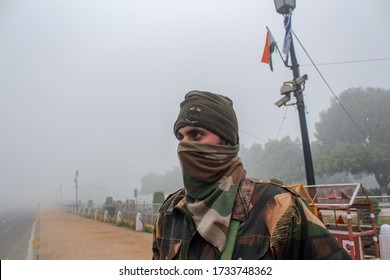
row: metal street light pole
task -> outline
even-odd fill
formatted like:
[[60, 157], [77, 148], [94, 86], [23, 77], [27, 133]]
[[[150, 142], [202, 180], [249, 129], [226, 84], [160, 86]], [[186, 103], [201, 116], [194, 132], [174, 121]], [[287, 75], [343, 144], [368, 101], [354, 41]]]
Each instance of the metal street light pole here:
[[59, 190], [59, 198], [60, 208], [62, 208], [62, 185], [60, 185]]
[[[306, 174], [306, 180], [308, 185], [316, 185], [315, 180], [313, 164], [310, 145], [306, 120], [304, 100], [301, 85], [297, 82], [296, 87], [294, 94], [298, 110], [300, 125], [302, 141], [304, 158]], [[291, 37], [290, 50], [291, 62], [292, 66], [291, 66], [293, 73], [294, 80], [300, 77], [299, 67], [295, 53], [293, 41]]]
[[76, 200], [75, 204], [76, 208], [76, 213], [78, 213], [78, 171], [77, 169], [75, 175], [74, 180], [76, 192]]
[[[281, 90], [281, 94], [286, 96], [274, 104], [280, 107], [289, 101], [289, 92], [293, 92], [296, 99], [296, 104], [298, 109], [301, 132], [303, 150], [306, 175], [306, 180], [308, 185], [315, 185], [315, 179], [309, 139], [306, 121], [305, 108], [303, 96], [303, 90], [302, 85], [307, 77], [304, 77], [303, 82], [298, 82], [301, 80], [299, 68], [295, 52], [292, 35], [290, 41], [289, 51], [291, 59], [291, 68], [293, 72], [293, 81], [289, 83], [285, 83]], [[274, 0], [276, 11], [280, 14], [284, 15], [285, 19], [286, 30], [288, 22], [291, 21], [292, 11], [296, 6], [296, 0]]]

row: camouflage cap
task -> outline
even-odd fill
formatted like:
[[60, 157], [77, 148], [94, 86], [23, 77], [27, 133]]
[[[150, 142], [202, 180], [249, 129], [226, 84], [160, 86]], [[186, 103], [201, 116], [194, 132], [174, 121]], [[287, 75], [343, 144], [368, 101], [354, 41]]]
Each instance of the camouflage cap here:
[[209, 92], [196, 90], [188, 92], [185, 96], [185, 100], [180, 105], [180, 111], [174, 126], [174, 132], [176, 136], [179, 129], [188, 125], [205, 128], [216, 134], [227, 141], [234, 146], [239, 143], [238, 126], [237, 118], [233, 107], [233, 103], [231, 99], [225, 96]]

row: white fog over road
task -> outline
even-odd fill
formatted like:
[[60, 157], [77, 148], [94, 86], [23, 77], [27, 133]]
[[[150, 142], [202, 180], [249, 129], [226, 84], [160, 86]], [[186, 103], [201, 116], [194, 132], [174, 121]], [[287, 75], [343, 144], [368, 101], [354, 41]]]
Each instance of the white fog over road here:
[[[0, 8], [0, 204], [11, 205], [21, 201], [58, 200], [60, 186], [62, 201], [74, 201], [74, 174], [79, 169], [79, 198], [84, 201], [91, 199], [102, 204], [107, 195], [121, 200], [131, 197], [135, 188], [140, 189], [142, 176], [151, 173], [163, 174], [179, 165], [176, 152], [177, 143], [172, 128], [185, 93], [193, 89], [206, 90], [232, 97], [239, 120], [241, 145], [249, 147], [254, 143], [263, 144], [276, 137], [300, 138], [299, 116], [294, 106], [279, 108], [273, 104], [280, 98], [280, 88], [283, 82], [293, 79], [291, 71], [284, 66], [278, 54], [273, 54], [274, 68], [272, 73], [268, 65], [260, 62], [268, 25], [280, 47], [283, 43], [284, 31], [283, 16], [276, 13], [273, 0], [74, 0], [1, 0]], [[337, 95], [352, 87], [371, 87], [390, 88], [390, 53], [389, 48], [390, 0], [332, 1], [297, 0], [297, 6], [293, 13], [292, 28]], [[314, 124], [318, 121], [320, 112], [328, 108], [333, 95], [324, 83], [299, 44], [295, 43], [301, 74], [309, 74], [304, 92], [310, 140], [314, 140]]]

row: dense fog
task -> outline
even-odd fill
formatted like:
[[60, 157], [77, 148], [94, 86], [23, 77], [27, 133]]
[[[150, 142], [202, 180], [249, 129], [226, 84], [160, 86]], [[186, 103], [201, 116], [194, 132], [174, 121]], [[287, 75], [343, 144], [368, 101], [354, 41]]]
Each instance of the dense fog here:
[[[241, 144], [246, 147], [288, 135], [300, 139], [300, 129], [297, 111], [294, 106], [277, 108], [274, 104], [280, 97], [280, 88], [283, 82], [292, 79], [292, 74], [276, 52], [272, 55], [274, 70], [270, 71], [269, 66], [260, 62], [264, 46], [267, 25], [281, 49], [284, 36], [283, 16], [276, 13], [273, 0], [157, 1], [85, 0], [60, 1], [44, 0], [26, 1], [0, 1], [0, 202], [3, 206], [19, 201], [56, 201], [71, 202], [75, 200], [75, 174], [78, 169], [78, 196], [80, 200], [92, 199], [97, 202], [103, 202], [106, 196], [122, 199], [132, 198], [134, 188], [141, 189], [141, 177], [149, 173], [165, 173], [179, 165], [176, 153], [177, 141], [173, 134], [172, 128], [185, 93], [193, 89], [212, 91], [232, 97], [239, 121]], [[371, 87], [390, 88], [389, 18], [390, 2], [386, 0], [364, 1], [319, 1], [298, 0], [292, 19], [292, 29], [336, 95], [351, 87]], [[309, 76], [304, 93], [310, 138], [314, 140], [314, 125], [318, 120], [320, 112], [328, 108], [333, 95], [294, 36], [294, 42], [301, 73]]]

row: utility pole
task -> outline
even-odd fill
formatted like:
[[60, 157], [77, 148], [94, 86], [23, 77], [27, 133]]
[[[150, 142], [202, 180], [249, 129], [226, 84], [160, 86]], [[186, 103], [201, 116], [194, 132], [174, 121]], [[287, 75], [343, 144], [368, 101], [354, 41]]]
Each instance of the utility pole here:
[[[293, 72], [293, 81], [285, 83], [284, 84], [281, 89], [281, 94], [285, 96], [282, 99], [275, 103], [278, 107], [285, 105], [290, 99], [290, 92], [293, 92], [296, 99], [296, 103], [298, 110], [300, 125], [304, 159], [307, 185], [316, 185], [315, 180], [313, 164], [306, 120], [304, 99], [303, 98], [303, 92], [305, 80], [307, 79], [307, 74], [301, 77], [293, 43], [293, 39], [290, 32], [290, 42], [289, 49], [285, 50], [290, 53], [291, 63], [291, 69]], [[288, 33], [287, 29], [291, 31], [291, 22], [292, 12], [296, 6], [295, 0], [274, 0], [276, 11], [280, 14], [284, 15], [284, 23], [286, 30], [286, 41]], [[286, 66], [288, 57], [285, 62]], [[289, 29], [288, 26], [290, 22]]]
[[62, 207], [62, 185], [60, 185], [59, 190], [59, 206]]
[[[302, 84], [296, 83], [296, 86], [294, 94], [298, 110], [300, 125], [302, 141], [304, 158], [306, 174], [306, 180], [308, 185], [316, 185], [315, 180], [313, 164], [309, 139], [306, 118], [305, 111], [305, 107], [301, 85]], [[291, 66], [293, 73], [294, 80], [299, 79], [300, 75], [299, 67], [296, 56], [293, 42], [293, 38], [291, 38], [290, 49], [291, 62], [292, 66]]]
[[76, 213], [78, 213], [78, 175], [79, 173], [77, 169], [75, 175], [74, 180], [74, 184], [76, 185], [74, 185], [76, 193], [76, 200], [75, 205], [76, 209]]

